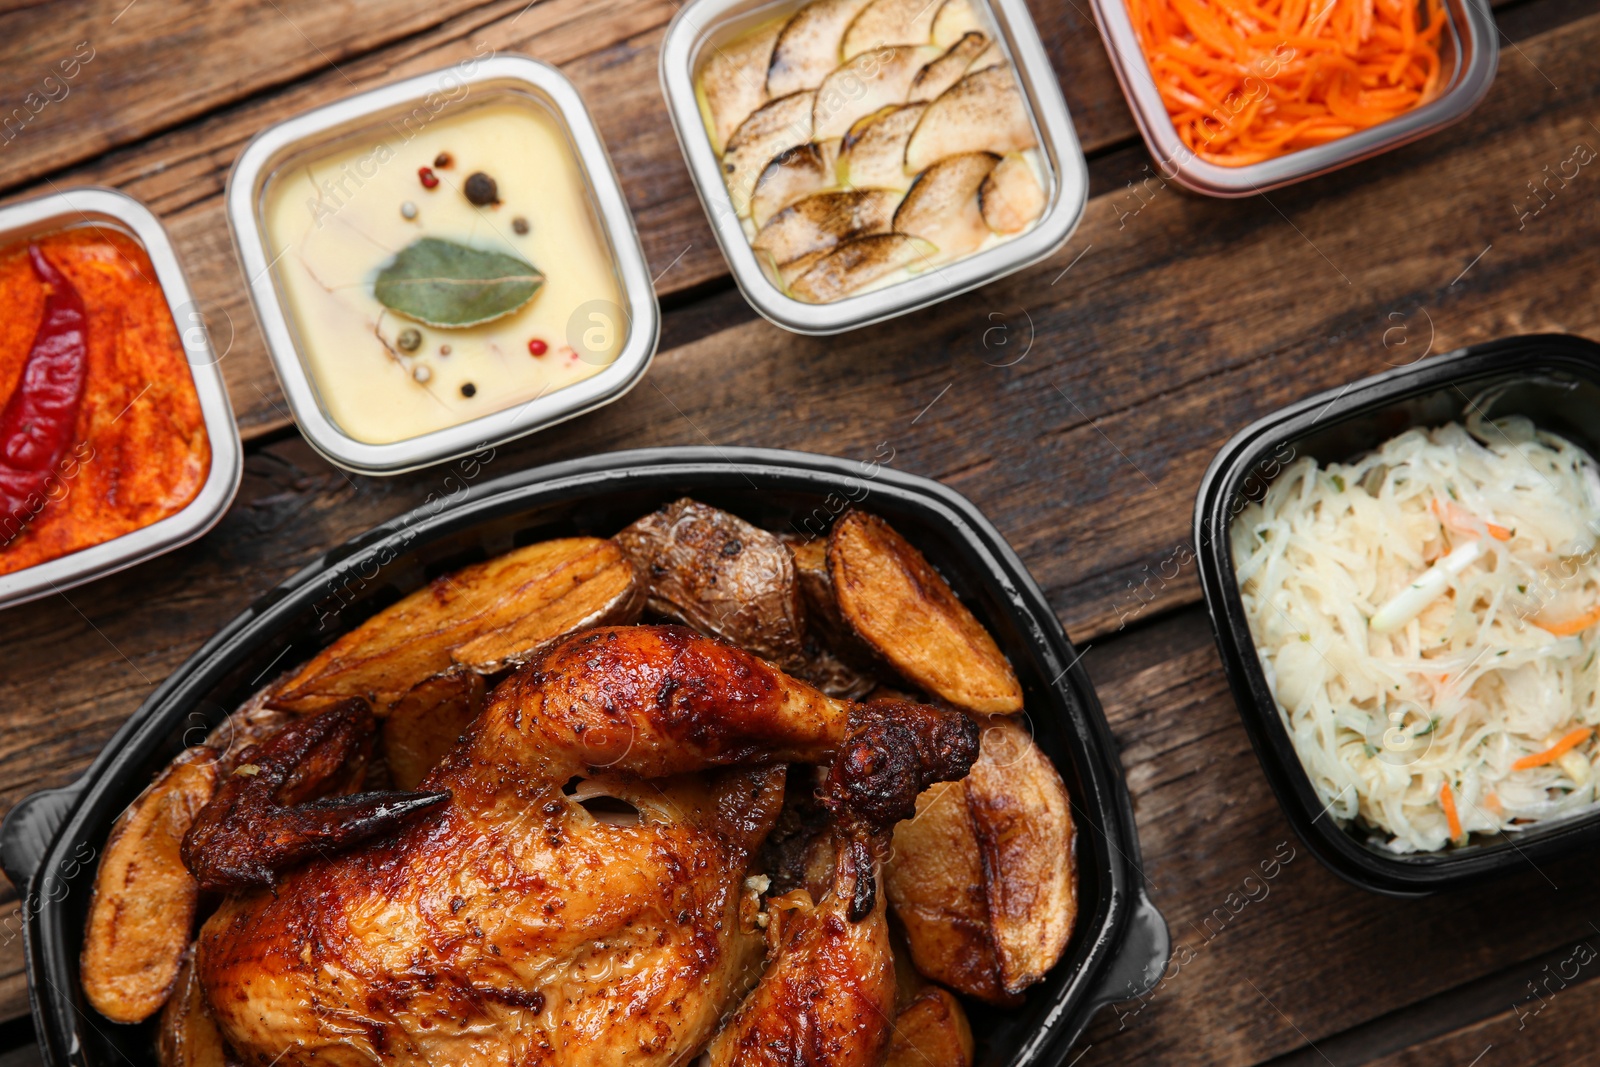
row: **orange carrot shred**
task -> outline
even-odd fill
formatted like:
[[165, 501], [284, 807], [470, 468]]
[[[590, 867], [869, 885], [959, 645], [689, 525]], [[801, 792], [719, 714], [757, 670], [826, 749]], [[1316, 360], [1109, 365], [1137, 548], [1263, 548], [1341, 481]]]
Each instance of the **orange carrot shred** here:
[[1512, 765], [1512, 770], [1523, 770], [1545, 765], [1553, 762], [1588, 739], [1591, 734], [1590, 728], [1576, 728], [1568, 733], [1554, 745], [1547, 749], [1518, 759]]
[[1558, 636], [1569, 636], [1577, 634], [1600, 622], [1600, 605], [1590, 611], [1576, 618], [1557, 623], [1545, 623], [1535, 619], [1534, 624], [1552, 634]]
[[1460, 840], [1464, 835], [1452, 789], [1448, 781], [1441, 785], [1439, 797], [1440, 804], [1446, 817], [1451, 841]]
[[[1140, 43], [1180, 139], [1199, 159], [1235, 167], [1291, 153], [1386, 122], [1429, 101], [1440, 81], [1439, 42], [1446, 13], [1440, 0], [1195, 0], [1125, 0]], [[1511, 532], [1490, 524], [1490, 535], [1506, 540]]]

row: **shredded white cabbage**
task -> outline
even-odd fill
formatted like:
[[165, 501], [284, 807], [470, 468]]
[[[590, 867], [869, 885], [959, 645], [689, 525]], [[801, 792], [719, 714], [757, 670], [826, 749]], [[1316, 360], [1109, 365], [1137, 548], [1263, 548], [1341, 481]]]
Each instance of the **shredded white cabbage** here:
[[[1600, 722], [1600, 550], [1600, 472], [1583, 449], [1520, 418], [1476, 419], [1404, 433], [1353, 463], [1321, 466], [1308, 457], [1296, 460], [1232, 522], [1231, 540], [1238, 581], [1261, 663], [1303, 765], [1332, 818], [1361, 822], [1394, 852], [1432, 851], [1472, 833], [1496, 833], [1573, 813], [1595, 802], [1600, 778], [1591, 728]], [[1445, 805], [1453, 801], [1462, 836], [1453, 835]], [[1547, 753], [1564, 740], [1569, 747], [1557, 757]]]

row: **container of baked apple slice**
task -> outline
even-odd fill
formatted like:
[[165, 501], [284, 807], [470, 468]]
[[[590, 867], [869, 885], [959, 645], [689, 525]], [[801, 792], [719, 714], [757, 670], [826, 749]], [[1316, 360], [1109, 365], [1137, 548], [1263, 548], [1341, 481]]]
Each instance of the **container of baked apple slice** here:
[[690, 171], [732, 273], [750, 304], [775, 324], [801, 334], [832, 334], [883, 321], [988, 283], [1050, 255], [1071, 235], [1085, 209], [1088, 170], [1058, 84], [1023, 0], [698, 0], [683, 7], [670, 25], [660, 58], [663, 90]]

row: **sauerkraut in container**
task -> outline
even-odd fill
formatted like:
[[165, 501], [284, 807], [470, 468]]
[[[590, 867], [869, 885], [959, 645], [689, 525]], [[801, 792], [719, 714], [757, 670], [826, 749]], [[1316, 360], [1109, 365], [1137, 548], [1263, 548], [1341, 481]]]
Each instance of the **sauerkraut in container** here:
[[1233, 560], [1251, 632], [1281, 718], [1318, 796], [1332, 816], [1370, 829], [1379, 844], [1396, 853], [1439, 850], [1470, 835], [1518, 830], [1590, 807], [1600, 786], [1595, 729], [1600, 722], [1600, 469], [1586, 451], [1520, 417], [1489, 420], [1474, 416], [1461, 423], [1407, 431], [1351, 463], [1320, 465], [1309, 457], [1294, 462], [1231, 526]]

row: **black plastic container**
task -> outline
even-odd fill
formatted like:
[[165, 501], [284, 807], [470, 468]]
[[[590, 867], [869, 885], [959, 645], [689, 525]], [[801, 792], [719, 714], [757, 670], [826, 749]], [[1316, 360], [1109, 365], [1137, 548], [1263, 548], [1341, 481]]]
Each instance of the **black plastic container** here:
[[1490, 418], [1521, 414], [1600, 457], [1600, 344], [1568, 335], [1530, 335], [1503, 339], [1440, 355], [1301, 401], [1251, 425], [1220, 450], [1203, 479], [1196, 503], [1195, 534], [1201, 581], [1224, 666], [1242, 718], [1261, 765], [1291, 824], [1310, 850], [1335, 873], [1366, 889], [1397, 896], [1413, 896], [1463, 886], [1600, 840], [1600, 808], [1513, 834], [1504, 834], [1434, 853], [1397, 855], [1370, 844], [1359, 828], [1344, 827], [1327, 817], [1284, 726], [1257, 655], [1236, 580], [1227, 528], [1247, 499], [1260, 497], [1278, 469], [1293, 459], [1309, 455], [1321, 463], [1348, 461], [1411, 428], [1462, 420], [1476, 408]]
[[27, 900], [26, 950], [34, 1017], [47, 1065], [92, 1067], [153, 1063], [151, 1029], [112, 1025], [88, 1007], [80, 991], [78, 960], [97, 853], [113, 820], [185, 743], [193, 743], [268, 678], [438, 574], [537, 540], [576, 533], [609, 534], [660, 504], [687, 493], [769, 528], [819, 533], [852, 502], [885, 517], [924, 552], [992, 631], [1023, 682], [1033, 735], [1063, 774], [1076, 818], [1080, 914], [1063, 960], [1015, 1012], [972, 1011], [982, 1065], [1058, 1064], [1097, 1009], [1145, 992], [1159, 980], [1168, 958], [1168, 928], [1141, 888], [1136, 830], [1115, 747], [1085, 671], [1042, 594], [998, 532], [962, 496], [936, 483], [873, 464], [771, 450], [684, 448], [617, 453], [531, 470], [471, 488], [477, 462], [461, 461], [452, 503], [422, 509], [378, 527], [310, 565], [228, 625], [165, 682], [116, 734], [81, 779], [69, 787], [34, 794], [17, 805], [0, 829], [0, 863]]

